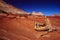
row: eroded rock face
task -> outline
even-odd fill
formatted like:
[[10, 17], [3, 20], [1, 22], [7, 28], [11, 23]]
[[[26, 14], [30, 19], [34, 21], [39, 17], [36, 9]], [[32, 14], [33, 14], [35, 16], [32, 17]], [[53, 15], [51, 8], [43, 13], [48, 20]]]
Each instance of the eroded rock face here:
[[[44, 21], [42, 17], [41, 18], [40, 17], [38, 18], [37, 16], [35, 19], [34, 17], [29, 18], [30, 16], [27, 18], [25, 16], [23, 16], [25, 18], [19, 17], [19, 18], [16, 18], [18, 15], [15, 14], [10, 14], [8, 15], [8, 14], [0, 14], [0, 40], [41, 40], [42, 39], [42, 40], [57, 40], [57, 39], [60, 40], [60, 31], [59, 32], [51, 32], [52, 33], [46, 34], [46, 32], [43, 31], [41, 32], [41, 31], [37, 31], [34, 28], [35, 27], [35, 24], [34, 23], [35, 21], [40, 23], [42, 23], [42, 22], [45, 23], [43, 22]], [[57, 19], [60, 19], [60, 17], [54, 17], [54, 16], [51, 16], [51, 17], [50, 16], [48, 17], [51, 20], [51, 23], [54, 23], [51, 25], [56, 26], [58, 28], [60, 27], [59, 25], [60, 25], [59, 23], [60, 23], [60, 20]], [[45, 36], [40, 36], [44, 34]], [[46, 35], [45, 34], [46, 34]]]
[[26, 12], [21, 9], [19, 9], [9, 4], [8, 4], [2, 0], [0, 0], [0, 10], [5, 11], [7, 13], [19, 14], [25, 14]]
[[[0, 17], [1, 20], [0, 21], [1, 24], [0, 24], [0, 38], [5, 40], [40, 40], [38, 39], [40, 37], [40, 34], [39, 34], [34, 30], [34, 21], [33, 20], [38, 21], [38, 20], [36, 20], [35, 18], [32, 20], [32, 18], [30, 19], [25, 17], [25, 16], [23, 16], [25, 18], [19, 17], [19, 18], [16, 18], [17, 17], [16, 14], [15, 15], [9, 14], [8, 16], [7, 14], [1, 14]], [[13, 16], [13, 17], [12, 17]], [[15, 18], [14, 18], [15, 17]], [[39, 35], [39, 36], [38, 36]]]

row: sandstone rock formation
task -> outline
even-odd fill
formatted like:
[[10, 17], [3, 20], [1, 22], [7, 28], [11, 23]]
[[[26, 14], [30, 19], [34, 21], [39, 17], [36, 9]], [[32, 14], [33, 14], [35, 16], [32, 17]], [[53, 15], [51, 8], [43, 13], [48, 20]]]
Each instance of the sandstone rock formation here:
[[[16, 18], [17, 17], [15, 13], [15, 15], [9, 14], [7, 17], [7, 14], [3, 14], [1, 15], [0, 16], [0, 40], [60, 40], [60, 31], [57, 31], [51, 32], [47, 34], [46, 34], [46, 30], [45, 32], [43, 31], [36, 31], [34, 28], [35, 24], [33, 23], [36, 22], [42, 23], [43, 22], [44, 24], [44, 19], [41, 15], [41, 19], [40, 17], [33, 18], [35, 17], [29, 18], [30, 17], [26, 18], [27, 17], [21, 18], [22, 17]], [[47, 16], [51, 21], [53, 27], [60, 28], [60, 17], [52, 16]], [[42, 36], [40, 36], [44, 34], [45, 34], [47, 35]], [[9, 17], [8, 18], [8, 16], [9, 16]], [[58, 19], [59, 19], [59, 20], [58, 21]]]
[[45, 15], [41, 12], [34, 12], [33, 10], [32, 15], [43, 15], [41, 16]]
[[60, 16], [60, 14], [54, 14], [51, 16]]
[[19, 14], [25, 14], [26, 12], [21, 9], [19, 9], [9, 4], [8, 4], [2, 0], [0, 0], [0, 10], [5, 12], [8, 13]]
[[[36, 31], [34, 28], [35, 27], [35, 22], [38, 22], [43, 24], [46, 22], [44, 21], [44, 15], [42, 13], [39, 14], [39, 13], [37, 14], [37, 13], [33, 12], [33, 14], [32, 15], [29, 14], [27, 15], [27, 14], [26, 15], [24, 11], [21, 10], [14, 7], [5, 3], [4, 1], [1, 0], [0, 2], [0, 40], [60, 40], [60, 16], [47, 16], [50, 20], [52, 25], [52, 27], [56, 27], [58, 30], [57, 31], [54, 31], [47, 34], [46, 34], [46, 31]], [[20, 15], [17, 15], [17, 14], [20, 14]], [[38, 17], [35, 17], [37, 15]], [[11, 14], [9, 14], [10, 12]], [[44, 34], [44, 36], [42, 36]], [[21, 14], [23, 14], [21, 15]], [[42, 15], [42, 16], [41, 16]], [[46, 34], [46, 35], [45, 34]]]

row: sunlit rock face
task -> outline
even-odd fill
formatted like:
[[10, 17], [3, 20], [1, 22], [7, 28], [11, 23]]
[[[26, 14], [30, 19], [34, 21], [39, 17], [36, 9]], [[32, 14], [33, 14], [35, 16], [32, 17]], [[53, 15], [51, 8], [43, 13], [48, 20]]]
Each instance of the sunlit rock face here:
[[0, 2], [0, 10], [2, 10], [8, 13], [19, 14], [25, 14], [26, 12], [21, 9], [19, 9], [9, 4], [8, 4], [2, 0]]

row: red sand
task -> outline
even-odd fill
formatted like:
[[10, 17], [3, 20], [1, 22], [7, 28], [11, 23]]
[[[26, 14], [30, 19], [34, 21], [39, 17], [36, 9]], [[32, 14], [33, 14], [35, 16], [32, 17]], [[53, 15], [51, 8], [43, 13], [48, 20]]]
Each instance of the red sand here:
[[[34, 27], [35, 26], [34, 23], [36, 20], [38, 22], [44, 23], [44, 18], [42, 16], [41, 17], [31, 17], [30, 15], [29, 17], [26, 18], [26, 17], [19, 17], [19, 18], [16, 18], [17, 17], [17, 15], [10, 15], [9, 17], [7, 14], [2, 15], [4, 14], [0, 15], [0, 40], [60, 40], [60, 30], [57, 31], [54, 31], [47, 34], [48, 35], [40, 36], [41, 34], [45, 34], [46, 32], [43, 31], [36, 31], [34, 28]], [[58, 29], [60, 27], [60, 17], [57, 17], [57, 16], [48, 16], [48, 18], [51, 20], [52, 26], [56, 27]], [[11, 17], [11, 16], [13, 16]], [[41, 17], [42, 17], [42, 18]]]

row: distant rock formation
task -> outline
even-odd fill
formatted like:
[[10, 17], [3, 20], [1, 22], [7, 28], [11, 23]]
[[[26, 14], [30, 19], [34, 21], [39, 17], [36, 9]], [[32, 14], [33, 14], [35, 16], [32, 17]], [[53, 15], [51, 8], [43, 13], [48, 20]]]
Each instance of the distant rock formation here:
[[60, 16], [60, 14], [54, 14], [51, 16]]
[[33, 11], [32, 14], [33, 15], [45, 15], [41, 12], [37, 12]]
[[0, 0], [0, 11], [3, 11], [7, 13], [18, 14], [25, 14], [26, 12], [13, 6], [9, 4], [8, 4], [2, 0]]

